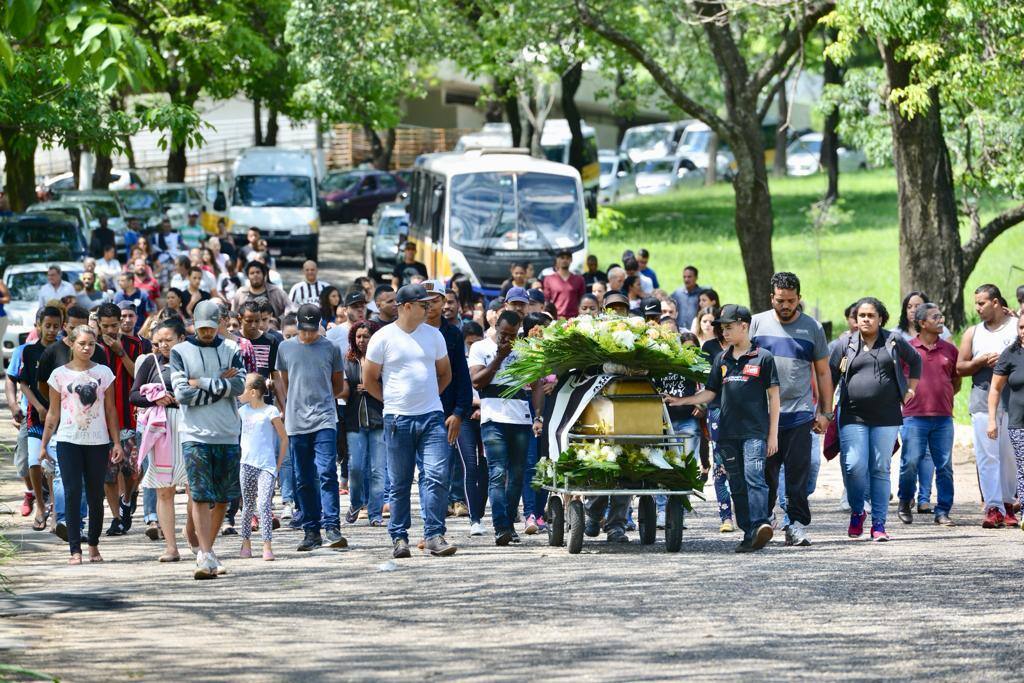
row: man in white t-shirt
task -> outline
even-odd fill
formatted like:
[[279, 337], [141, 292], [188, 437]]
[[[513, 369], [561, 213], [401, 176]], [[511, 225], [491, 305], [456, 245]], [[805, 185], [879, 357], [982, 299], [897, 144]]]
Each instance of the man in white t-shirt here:
[[39, 307], [43, 308], [52, 300], [60, 300], [69, 296], [76, 297], [77, 293], [71, 283], [62, 279], [62, 269], [57, 264], [51, 264], [47, 271], [47, 282], [40, 287], [37, 299]]
[[[522, 489], [523, 479], [533, 420], [525, 391], [520, 390], [513, 398], [501, 398], [507, 387], [497, 375], [516, 358], [511, 349], [523, 321], [518, 313], [507, 310], [501, 313], [497, 321], [495, 339], [485, 339], [473, 345], [470, 350], [468, 364], [474, 388], [479, 392], [481, 404], [481, 432], [489, 473], [489, 492], [496, 545], [504, 546], [519, 539], [512, 523], [516, 510], [510, 510], [508, 491], [518, 492]], [[519, 496], [512, 496], [513, 505]]]
[[449, 450], [440, 394], [451, 381], [452, 375], [445, 339], [437, 329], [425, 323], [431, 297], [422, 285], [406, 285], [397, 291], [398, 320], [382, 328], [371, 337], [363, 369], [363, 382], [367, 393], [384, 403], [384, 433], [390, 479], [389, 503], [391, 514], [389, 529], [395, 558], [410, 558], [408, 530], [411, 525], [410, 496], [414, 467], [419, 466], [421, 512], [424, 523], [425, 549], [435, 556], [450, 556], [457, 550], [444, 539], [449, 484]]

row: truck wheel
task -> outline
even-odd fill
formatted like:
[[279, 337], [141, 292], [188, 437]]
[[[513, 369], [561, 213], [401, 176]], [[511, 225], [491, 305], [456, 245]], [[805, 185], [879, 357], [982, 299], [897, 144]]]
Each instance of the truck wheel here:
[[683, 530], [684, 518], [682, 502], [680, 498], [676, 496], [668, 496], [666, 506], [666, 515], [665, 532], [666, 548], [667, 552], [679, 552], [681, 548]]
[[584, 506], [581, 500], [573, 500], [569, 503], [567, 519], [569, 530], [569, 536], [567, 546], [569, 554], [579, 554], [582, 548], [585, 520]]
[[657, 512], [656, 503], [654, 497], [649, 495], [639, 496], [638, 513], [638, 525], [641, 545], [649, 545], [655, 543], [657, 532]]
[[565, 528], [565, 511], [561, 496], [553, 495], [548, 498], [548, 509], [546, 513], [546, 517], [549, 545], [559, 547], [564, 544]]

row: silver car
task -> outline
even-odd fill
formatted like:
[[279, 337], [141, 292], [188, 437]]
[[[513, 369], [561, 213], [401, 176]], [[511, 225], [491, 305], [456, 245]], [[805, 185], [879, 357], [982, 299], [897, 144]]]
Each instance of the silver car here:
[[609, 150], [600, 150], [598, 157], [600, 168], [600, 190], [599, 199], [600, 203], [614, 203], [625, 197], [636, 195], [636, 183], [635, 166], [626, 153]]
[[[823, 135], [819, 133], [810, 133], [801, 136], [789, 145], [786, 158], [787, 174], [791, 176], [807, 176], [821, 171], [820, 158]], [[866, 169], [868, 165], [865, 154], [861, 151], [840, 146], [837, 151], [839, 171], [843, 173]]]
[[[8, 319], [8, 325], [2, 340], [4, 363], [8, 362], [14, 349], [24, 341], [34, 325], [38, 304], [37, 299], [40, 287], [47, 282], [47, 273], [51, 263], [45, 262], [9, 265], [4, 272], [4, 282], [10, 292], [11, 301], [3, 306]], [[72, 283], [80, 279], [83, 271], [82, 264], [78, 262], [57, 262], [62, 270], [62, 279]]]
[[382, 205], [374, 214], [373, 224], [368, 226], [365, 247], [365, 265], [371, 277], [378, 280], [392, 272], [397, 264], [400, 244], [404, 242], [409, 230], [409, 219], [405, 204], [391, 203]]
[[705, 174], [689, 159], [680, 156], [648, 160], [637, 164], [636, 183], [636, 190], [639, 195], [651, 195], [664, 193], [678, 186], [685, 185], [697, 186], [703, 183]]

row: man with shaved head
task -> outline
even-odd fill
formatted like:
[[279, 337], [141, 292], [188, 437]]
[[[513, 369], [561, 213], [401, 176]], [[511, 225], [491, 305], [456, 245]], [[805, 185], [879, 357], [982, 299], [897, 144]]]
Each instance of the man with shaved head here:
[[330, 284], [318, 279], [318, 266], [315, 260], [306, 260], [303, 264], [303, 280], [297, 283], [290, 289], [289, 296], [293, 310], [304, 304], [309, 303], [319, 305], [320, 294]]

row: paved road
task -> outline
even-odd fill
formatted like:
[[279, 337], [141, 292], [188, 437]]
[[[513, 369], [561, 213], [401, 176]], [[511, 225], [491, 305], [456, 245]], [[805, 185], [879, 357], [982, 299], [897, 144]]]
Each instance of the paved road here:
[[[448, 536], [462, 547], [452, 559], [416, 555], [388, 573], [378, 568], [390, 558], [385, 532], [361, 524], [345, 529], [352, 546], [344, 552], [295, 553], [298, 532], [277, 532], [278, 562], [234, 559], [238, 538], [220, 539], [219, 550], [231, 573], [212, 582], [191, 579], [191, 562], [157, 564], [158, 547], [135, 529], [127, 537], [101, 541], [105, 565], [66, 567], [67, 548], [51, 534], [32, 532], [26, 517], [1, 516], [19, 554], [4, 566], [14, 594], [0, 599], [0, 660], [77, 681], [168, 680], [230, 681], [451, 679], [520, 681], [525, 679], [660, 680], [693, 676], [703, 680], [878, 680], [882, 679], [991, 680], [1014, 675], [1024, 668], [1019, 587], [1024, 549], [1021, 530], [982, 531], [972, 464], [962, 451], [958, 458], [958, 528], [945, 529], [920, 518], [913, 526], [891, 525], [895, 540], [886, 545], [845, 539], [846, 516], [838, 512], [837, 464], [826, 464], [814, 499], [813, 547], [790, 549], [776, 543], [758, 555], [735, 556], [736, 535], [718, 534], [714, 503], [697, 503], [680, 554], [665, 554], [662, 541], [652, 548], [588, 542], [576, 557], [536, 536], [526, 538], [522, 546], [498, 549], [486, 538], [469, 539], [467, 520], [452, 520]], [[0, 467], [0, 502], [14, 508], [20, 495], [9, 466]], [[11, 430], [0, 426], [0, 442], [10, 442]]]
[[[342, 288], [349, 286], [354, 278], [366, 274], [363, 262], [363, 251], [365, 236], [365, 227], [358, 224], [341, 224], [333, 223], [324, 225], [321, 229], [319, 256], [320, 275], [321, 279]], [[284, 280], [286, 293], [294, 283], [302, 279], [301, 265], [303, 261], [292, 259], [284, 260], [278, 259], [278, 269]]]

